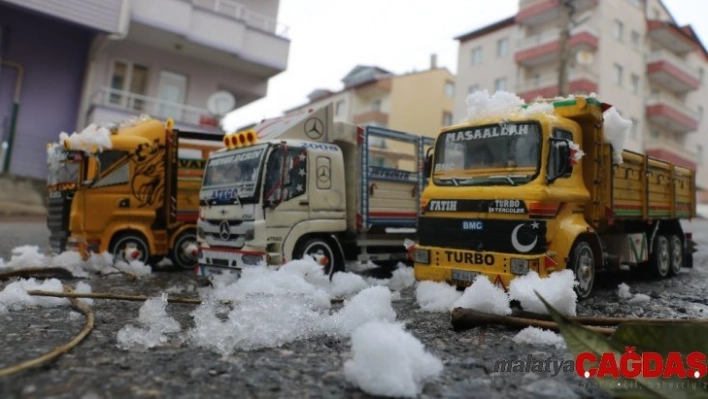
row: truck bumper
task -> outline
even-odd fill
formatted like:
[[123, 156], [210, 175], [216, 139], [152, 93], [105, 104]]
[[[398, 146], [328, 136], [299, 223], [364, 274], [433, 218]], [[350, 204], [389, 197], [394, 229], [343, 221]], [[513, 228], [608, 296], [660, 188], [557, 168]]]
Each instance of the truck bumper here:
[[101, 239], [88, 239], [84, 237], [76, 236], [72, 236], [68, 238], [66, 246], [66, 251], [78, 252], [81, 256], [84, 261], [88, 260], [91, 253], [102, 253], [108, 249], [101, 249]]
[[198, 263], [196, 269], [196, 273], [202, 276], [206, 276], [228, 274], [234, 274], [238, 275], [242, 269], [251, 267], [267, 265], [266, 251], [235, 249], [223, 247], [199, 247]]
[[547, 276], [548, 272], [556, 270], [558, 265], [550, 258], [543, 254], [539, 255], [522, 255], [492, 252], [481, 252], [430, 247], [416, 246], [413, 251], [415, 279], [419, 281], [430, 281], [443, 282], [460, 287], [468, 287], [479, 274], [487, 277], [492, 283], [506, 290], [513, 279], [527, 274], [531, 271], [535, 271], [542, 277]]

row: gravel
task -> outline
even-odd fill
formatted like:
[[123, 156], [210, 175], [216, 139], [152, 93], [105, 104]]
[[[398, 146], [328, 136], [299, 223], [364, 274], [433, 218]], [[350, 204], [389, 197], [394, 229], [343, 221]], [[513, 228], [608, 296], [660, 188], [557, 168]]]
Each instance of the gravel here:
[[[182, 333], [169, 334], [169, 344], [144, 351], [126, 351], [118, 348], [116, 337], [118, 331], [127, 324], [134, 324], [142, 302], [99, 300], [91, 306], [96, 316], [95, 328], [84, 341], [52, 363], [0, 378], [0, 398], [146, 398], [169, 397], [180, 398], [227, 397], [300, 398], [364, 398], [371, 397], [344, 379], [343, 363], [351, 357], [351, 340], [322, 337], [298, 341], [275, 348], [238, 352], [227, 357], [184, 343]], [[393, 303], [399, 321], [405, 322], [406, 328], [443, 362], [444, 368], [440, 377], [426, 384], [420, 397], [427, 398], [483, 397], [488, 398], [601, 398], [610, 397], [589, 382], [578, 378], [575, 373], [561, 372], [554, 377], [551, 372], [498, 372], [493, 369], [498, 360], [555, 359], [573, 359], [568, 350], [550, 346], [513, 343], [512, 338], [517, 331], [493, 326], [456, 332], [451, 329], [449, 314], [422, 312], [416, 302], [414, 288], [405, 288]], [[603, 276], [598, 282], [596, 295], [578, 305], [578, 315], [669, 317], [699, 317], [708, 311], [704, 290], [708, 279], [708, 254], [703, 248], [696, 259], [696, 267], [683, 271], [673, 279], [657, 281], [624, 272]], [[0, 315], [0, 369], [43, 354], [71, 339], [83, 326], [84, 318], [67, 308], [34, 309]], [[134, 282], [121, 275], [91, 277], [88, 281], [94, 292], [103, 292], [155, 296], [172, 287], [182, 287], [181, 297], [196, 297], [196, 288], [205, 283], [188, 271], [157, 271]], [[0, 256], [7, 260], [12, 247], [25, 244], [37, 244], [44, 249], [48, 234], [43, 223], [0, 223]], [[166, 311], [182, 325], [182, 331], [194, 325], [190, 314], [195, 305], [169, 304]], [[630, 286], [632, 294], [642, 293], [651, 296], [650, 302], [631, 304], [617, 296], [617, 287], [622, 281]], [[698, 241], [708, 245], [708, 222], [691, 223]]]

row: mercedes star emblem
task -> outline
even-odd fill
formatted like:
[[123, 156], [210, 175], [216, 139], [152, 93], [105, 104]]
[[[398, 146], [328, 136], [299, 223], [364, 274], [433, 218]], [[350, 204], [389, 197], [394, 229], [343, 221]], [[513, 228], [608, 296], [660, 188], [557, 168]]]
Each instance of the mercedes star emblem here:
[[305, 123], [304, 128], [305, 134], [310, 138], [315, 140], [321, 138], [324, 133], [324, 127], [323, 123], [320, 119], [312, 117], [308, 119]]
[[225, 220], [220, 223], [219, 228], [219, 237], [224, 241], [228, 240], [230, 236], [229, 223], [229, 222]]
[[317, 179], [322, 182], [325, 182], [329, 180], [329, 168], [326, 166], [320, 166], [317, 171]]

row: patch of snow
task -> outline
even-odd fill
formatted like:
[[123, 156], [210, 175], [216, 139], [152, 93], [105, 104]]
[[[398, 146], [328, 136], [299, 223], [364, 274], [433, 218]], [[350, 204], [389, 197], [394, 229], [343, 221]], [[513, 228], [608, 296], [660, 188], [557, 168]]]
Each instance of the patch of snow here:
[[138, 260], [134, 260], [129, 262], [120, 261], [116, 261], [113, 266], [119, 270], [123, 272], [130, 273], [138, 277], [141, 277], [152, 273], [151, 267]]
[[118, 347], [127, 350], [142, 350], [160, 345], [167, 342], [169, 337], [165, 334], [179, 332], [181, 329], [179, 323], [166, 313], [167, 297], [167, 293], [162, 293], [160, 297], [157, 297], [146, 300], [139, 310], [139, 315], [137, 322], [141, 326], [127, 325], [120, 330], [117, 335]]
[[624, 299], [628, 299], [632, 297], [629, 286], [623, 282], [623, 283], [619, 284], [618, 289], [618, 297]]
[[91, 124], [79, 132], [75, 132], [70, 135], [65, 132], [61, 132], [59, 136], [59, 144], [63, 146], [66, 145], [64, 143], [68, 141], [69, 147], [73, 150], [81, 150], [90, 153], [112, 148], [112, 143], [110, 139], [111, 134], [109, 128], [95, 124]]
[[388, 286], [391, 290], [398, 291], [402, 290], [415, 284], [415, 279], [413, 267], [409, 267], [403, 264], [399, 263], [399, 267], [393, 271], [392, 276], [388, 282]]
[[424, 383], [429, 380], [437, 377], [443, 370], [443, 363], [433, 355], [427, 352], [421, 342], [411, 334], [405, 331], [401, 324], [375, 320], [367, 323], [356, 329], [352, 335], [352, 358], [344, 363], [344, 372], [346, 380], [372, 395], [377, 395], [393, 397], [415, 397], [421, 393]]
[[331, 297], [341, 297], [350, 296], [355, 294], [368, 287], [369, 285], [362, 277], [356, 274], [347, 272], [337, 272], [332, 277], [329, 293]]
[[562, 348], [567, 347], [562, 336], [552, 331], [543, 329], [536, 327], [527, 327], [517, 333], [512, 339], [514, 343], [537, 345], [545, 345], [554, 346], [558, 348]]
[[537, 272], [531, 270], [527, 275], [518, 277], [512, 280], [509, 289], [509, 295], [510, 299], [519, 301], [524, 310], [544, 314], [548, 314], [547, 310], [534, 291], [538, 292], [547, 302], [563, 315], [570, 316], [576, 316], [577, 296], [573, 288], [575, 283], [574, 274], [572, 270], [566, 269], [561, 271], [552, 273], [547, 278], [540, 278]]
[[444, 282], [425, 281], [421, 281], [416, 288], [416, 300], [422, 310], [432, 312], [449, 312], [453, 305], [462, 295], [456, 288]]
[[39, 252], [39, 247], [35, 245], [23, 245], [12, 249], [11, 254], [12, 252], [11, 258], [7, 265], [10, 268], [32, 268], [46, 266], [46, 259], [44, 255]]
[[538, 102], [530, 104], [524, 108], [527, 104], [519, 97], [516, 94], [504, 91], [497, 91], [491, 96], [487, 90], [481, 90], [473, 93], [468, 96], [466, 100], [467, 110], [467, 121], [472, 122], [489, 118], [499, 118], [506, 119], [515, 115], [521, 115], [530, 116], [536, 114], [553, 114], [553, 104], [542, 102]]
[[470, 286], [466, 288], [462, 296], [453, 303], [452, 308], [460, 307], [467, 309], [472, 309], [486, 313], [500, 315], [508, 315], [512, 313], [509, 303], [509, 297], [504, 290], [496, 286], [485, 276], [478, 275]]
[[651, 300], [650, 296], [649, 296], [645, 294], [635, 294], [632, 298], [628, 300], [628, 303], [633, 304], [640, 304], [647, 303]]
[[[87, 283], [83, 281], [79, 281], [74, 289], [76, 293], [86, 294], [92, 292], [92, 287]], [[94, 303], [93, 299], [89, 298], [78, 298], [78, 300], [90, 306]]]
[[606, 142], [612, 145], [613, 153], [613, 163], [620, 164], [623, 162], [622, 155], [628, 135], [628, 133], [632, 125], [632, 121], [621, 116], [615, 107], [610, 107], [602, 113], [604, 118], [603, 127]]
[[52, 307], [68, 305], [70, 304], [69, 300], [65, 298], [38, 296], [32, 296], [26, 293], [31, 290], [40, 290], [58, 292], [63, 292], [63, 287], [61, 281], [57, 279], [39, 280], [33, 278], [17, 280], [9, 284], [0, 292], [0, 314], [10, 311], [17, 311], [29, 308], [44, 307]]
[[374, 286], [365, 289], [360, 292], [349, 301], [345, 303], [345, 305], [340, 311], [326, 319], [323, 324], [326, 333], [341, 336], [350, 334], [359, 326], [370, 320], [377, 320], [394, 321], [397, 315], [391, 305], [391, 292], [388, 288], [380, 286]]

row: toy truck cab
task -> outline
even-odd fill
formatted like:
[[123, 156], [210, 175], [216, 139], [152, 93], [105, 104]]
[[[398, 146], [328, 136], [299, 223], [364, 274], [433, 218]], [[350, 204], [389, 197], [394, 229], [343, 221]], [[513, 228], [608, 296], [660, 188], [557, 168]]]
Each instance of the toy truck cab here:
[[[692, 171], [626, 151], [614, 151], [608, 140], [612, 133], [604, 127], [603, 111], [610, 107], [592, 98], [577, 97], [560, 101], [547, 101], [511, 111], [506, 115], [484, 118], [444, 129], [436, 140], [434, 153], [429, 157], [431, 183], [423, 193], [423, 210], [418, 223], [418, 242], [414, 250], [415, 275], [418, 280], [446, 281], [457, 286], [467, 286], [479, 275], [484, 275], [497, 285], [506, 289], [514, 278], [535, 271], [543, 278], [552, 272], [569, 268], [576, 274], [578, 297], [590, 296], [597, 269], [623, 266], [659, 270], [662, 277], [688, 263], [690, 256], [684, 249], [687, 241], [678, 220], [692, 216], [694, 187]], [[657, 240], [674, 242], [670, 246], [653, 244]], [[622, 166], [613, 161], [618, 155], [625, 160]], [[669, 212], [655, 213], [659, 206]], [[675, 253], [675, 259], [663, 261], [670, 258], [669, 253]], [[622, 212], [626, 209], [637, 210], [629, 214]], [[640, 250], [642, 240], [649, 244]]]

